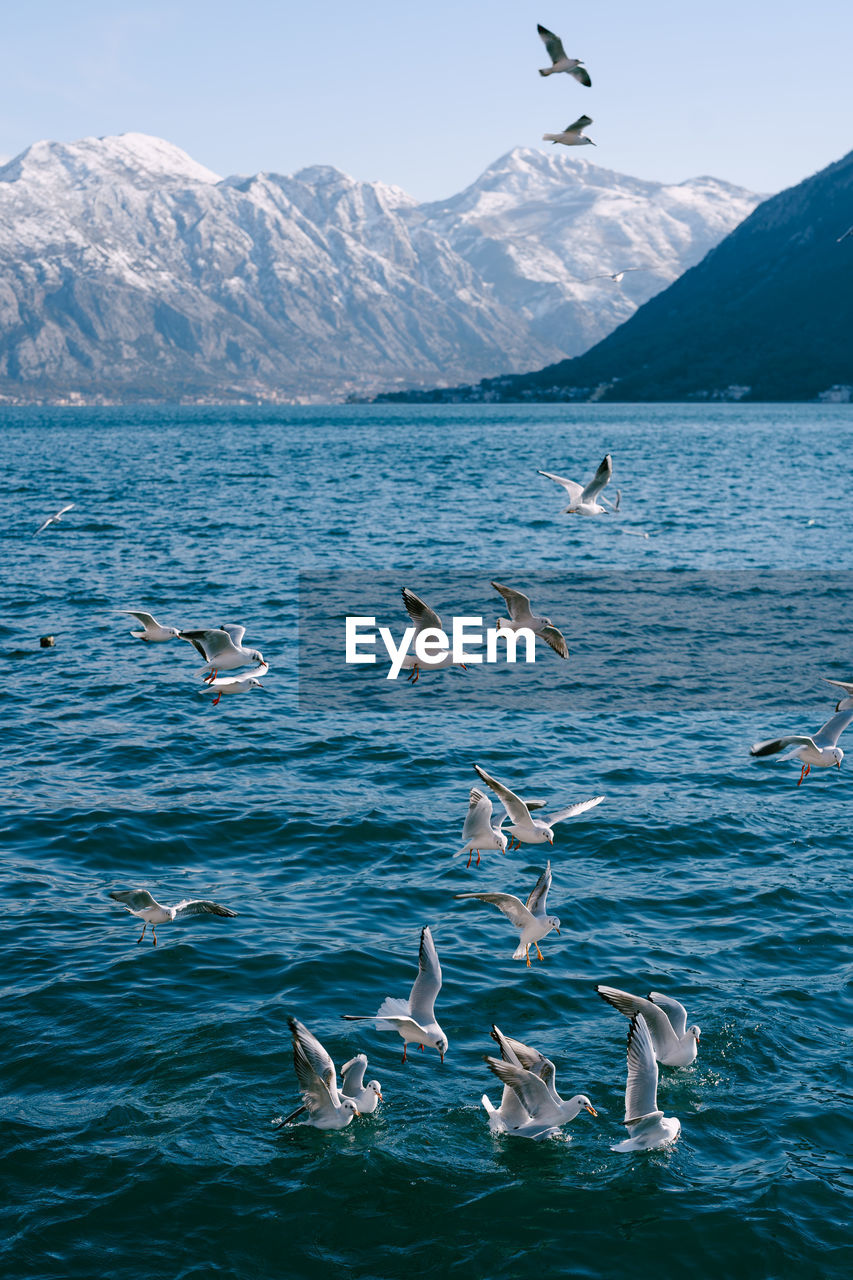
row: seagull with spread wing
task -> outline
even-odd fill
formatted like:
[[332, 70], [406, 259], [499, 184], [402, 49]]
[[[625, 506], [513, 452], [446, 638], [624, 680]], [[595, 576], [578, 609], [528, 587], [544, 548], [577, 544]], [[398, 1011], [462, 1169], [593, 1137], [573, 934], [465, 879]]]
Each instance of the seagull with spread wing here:
[[579, 815], [596, 806], [604, 800], [604, 796], [594, 797], [568, 806], [541, 819], [531, 817], [531, 811], [546, 807], [540, 802], [532, 801], [526, 802], [475, 763], [473, 767], [482, 780], [493, 790], [501, 801], [510, 820], [509, 831], [517, 843], [536, 844], [548, 842], [553, 845], [554, 835], [553, 827], [560, 822]]
[[615, 988], [599, 984], [595, 988], [600, 997], [629, 1019], [641, 1014], [650, 1034], [656, 1059], [663, 1064], [676, 1067], [689, 1065], [696, 1059], [701, 1031], [698, 1025], [687, 1026], [687, 1012], [684, 1006], [676, 999], [659, 992], [651, 992], [647, 998], [639, 997]]
[[[597, 1112], [586, 1095], [578, 1095], [565, 1102], [556, 1091], [554, 1064], [520, 1043], [502, 1035], [497, 1026], [492, 1027], [492, 1036], [501, 1047], [501, 1060], [486, 1055], [483, 1059], [505, 1088], [500, 1109], [496, 1111], [484, 1093], [481, 1101], [489, 1116], [490, 1127], [494, 1133], [504, 1131], [511, 1135], [539, 1140], [555, 1135], [562, 1126], [574, 1119], [583, 1108], [595, 1116]], [[514, 1104], [507, 1096], [507, 1088], [515, 1095]], [[525, 1062], [532, 1061], [529, 1068]], [[531, 1055], [526, 1060], [522, 1055]]]
[[552, 880], [551, 865], [549, 861], [524, 903], [517, 897], [508, 893], [496, 892], [477, 893], [471, 892], [454, 895], [456, 899], [476, 899], [497, 907], [519, 931], [519, 944], [512, 956], [514, 960], [526, 960], [527, 967], [531, 967], [529, 952], [530, 945], [534, 945], [540, 962], [544, 959], [537, 943], [553, 930], [560, 934], [560, 921], [558, 917], [546, 913], [546, 901]]
[[365, 1020], [374, 1022], [377, 1030], [396, 1030], [404, 1041], [403, 1062], [407, 1060], [408, 1043], [416, 1044], [422, 1050], [428, 1045], [437, 1049], [442, 1063], [448, 1048], [448, 1040], [437, 1022], [435, 1014], [435, 1001], [442, 986], [442, 972], [429, 926], [422, 929], [419, 952], [419, 970], [408, 999], [386, 997], [376, 1015], [341, 1015], [347, 1020], [358, 1021]]
[[813, 735], [790, 735], [758, 743], [751, 748], [750, 755], [754, 757], [764, 757], [791, 748], [780, 760], [785, 761], [797, 758], [801, 763], [801, 773], [797, 784], [798, 788], [808, 775], [812, 766], [823, 768], [837, 766], [839, 770], [845, 753], [837, 744], [841, 734], [853, 720], [853, 710], [845, 710], [836, 714]]
[[491, 819], [493, 808], [491, 799], [474, 786], [469, 793], [469, 807], [463, 827], [462, 837], [465, 842], [462, 849], [452, 856], [456, 858], [469, 853], [466, 869], [470, 866], [473, 852], [477, 853], [477, 866], [480, 862], [481, 850], [498, 849], [505, 853], [508, 841], [501, 829], [503, 818], [496, 828], [492, 824]]
[[632, 266], [620, 269], [614, 273], [605, 273], [582, 279], [579, 283], [586, 283], [601, 279], [607, 279], [618, 284], [622, 282], [626, 273], [637, 271], [649, 270], [652, 268], [641, 266]]
[[555, 144], [559, 143], [568, 146], [595, 145], [592, 139], [584, 135], [582, 131], [594, 122], [587, 115], [583, 115], [559, 133], [547, 133], [543, 135], [543, 140], [550, 141]]
[[539, 636], [562, 658], [568, 659], [569, 651], [564, 636], [548, 617], [532, 614], [530, 598], [521, 592], [493, 581], [491, 585], [503, 598], [510, 613], [510, 619], [497, 619], [497, 629], [518, 630], [524, 627]]
[[253, 662], [259, 665], [266, 665], [262, 653], [258, 650], [243, 647], [242, 642], [246, 628], [235, 624], [227, 624], [217, 628], [190, 630], [180, 630], [179, 636], [193, 645], [205, 660], [205, 681], [214, 681], [219, 670], [234, 670]]
[[149, 612], [123, 609], [119, 612], [136, 618], [142, 626], [142, 631], [134, 630], [130, 633], [133, 637], [148, 642], [164, 642], [181, 635], [178, 628], [160, 625]]
[[137, 942], [137, 946], [143, 940], [148, 924], [151, 923], [154, 945], [157, 946], [156, 931], [158, 925], [173, 921], [179, 916], [211, 915], [234, 918], [238, 913], [209, 900], [183, 900], [174, 906], [165, 906], [158, 903], [147, 890], [138, 889], [125, 891], [111, 891], [109, 897], [122, 904], [133, 915], [143, 920], [143, 930]]
[[612, 1150], [626, 1153], [657, 1148], [673, 1142], [681, 1130], [680, 1121], [674, 1117], [666, 1117], [658, 1107], [657, 1090], [659, 1072], [650, 1032], [642, 1014], [637, 1013], [632, 1018], [627, 1041], [627, 1076], [624, 1123], [629, 1132], [629, 1138], [613, 1146]]
[[600, 503], [597, 499], [612, 478], [612, 457], [608, 453], [600, 464], [592, 480], [584, 487], [578, 483], [547, 471], [539, 470], [538, 474], [550, 479], [564, 488], [569, 496], [570, 505], [564, 509], [564, 513], [577, 514], [591, 516], [607, 512], [608, 508]]
[[64, 514], [74, 508], [75, 504], [70, 503], [60, 509], [55, 513], [48, 517], [39, 528], [35, 531], [34, 536], [40, 533], [53, 523], [59, 522]]
[[[402, 588], [401, 593], [407, 611], [416, 629], [411, 642], [413, 649], [421, 632], [429, 630], [443, 630], [440, 616], [412, 591], [407, 588]], [[409, 682], [414, 684], [418, 681], [422, 667], [428, 670], [435, 670], [455, 666], [467, 670], [465, 663], [454, 663], [450, 651], [442, 654], [437, 654], [434, 660], [422, 664], [416, 653], [409, 654], [402, 660], [401, 669], [410, 670]]]
[[308, 1115], [305, 1125], [324, 1130], [337, 1130], [345, 1128], [360, 1112], [354, 1099], [343, 1095], [338, 1089], [336, 1071], [331, 1057], [316, 1037], [298, 1020], [292, 1017], [288, 1021], [293, 1043], [294, 1068], [303, 1098], [302, 1104], [276, 1125], [280, 1128], [293, 1122], [298, 1116], [307, 1111]]
[[586, 87], [591, 87], [591, 80], [588, 73], [582, 64], [583, 60], [567, 57], [562, 41], [559, 37], [540, 24], [537, 24], [537, 32], [544, 43], [552, 64], [549, 68], [539, 70], [540, 76], [544, 77], [559, 73], [567, 73], [573, 76], [578, 82]]

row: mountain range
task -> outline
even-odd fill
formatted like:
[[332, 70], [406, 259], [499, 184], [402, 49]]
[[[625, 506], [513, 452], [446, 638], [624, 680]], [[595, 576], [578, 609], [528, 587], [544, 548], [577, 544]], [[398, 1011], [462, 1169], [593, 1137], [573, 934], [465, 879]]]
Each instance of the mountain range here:
[[[39, 142], [0, 168], [0, 400], [336, 400], [369, 395], [381, 389], [466, 381], [538, 367], [586, 350], [702, 257], [755, 207], [761, 197], [708, 177], [669, 186], [626, 177], [575, 158], [524, 148], [507, 153], [463, 192], [442, 202], [420, 203], [392, 185], [356, 181], [332, 168], [317, 165], [289, 177], [271, 173], [221, 178], [166, 141], [135, 133], [69, 143]], [[608, 276], [630, 267], [620, 286]]]

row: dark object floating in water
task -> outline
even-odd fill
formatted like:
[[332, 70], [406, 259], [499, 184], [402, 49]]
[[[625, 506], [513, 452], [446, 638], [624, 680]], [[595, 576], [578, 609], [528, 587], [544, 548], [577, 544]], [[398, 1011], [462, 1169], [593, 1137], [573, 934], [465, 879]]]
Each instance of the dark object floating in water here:
[[40, 638], [40, 647], [44, 648], [55, 647], [55, 637], [52, 635], [45, 635]]

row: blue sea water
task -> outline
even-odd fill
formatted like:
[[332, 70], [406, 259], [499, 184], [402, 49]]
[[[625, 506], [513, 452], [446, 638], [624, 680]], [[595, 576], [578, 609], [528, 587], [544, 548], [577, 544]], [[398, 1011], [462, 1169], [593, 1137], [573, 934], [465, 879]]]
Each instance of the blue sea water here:
[[[849, 474], [853, 418], [847, 406], [594, 406], [236, 409], [4, 409], [0, 443], [2, 798], [0, 1067], [1, 1273], [10, 1277], [485, 1277], [571, 1276], [836, 1277], [851, 1271], [850, 768], [816, 771], [797, 789], [798, 766], [748, 758], [755, 738], [820, 726], [836, 700], [824, 677], [853, 679], [849, 580], [853, 551]], [[532, 670], [426, 674], [416, 686], [385, 681], [383, 669], [347, 669], [334, 645], [349, 591], [395, 627], [405, 623], [397, 592], [406, 584], [443, 612], [500, 612], [490, 578], [525, 587], [564, 630], [573, 654], [567, 664], [545, 649]], [[695, 1065], [661, 1072], [660, 1102], [684, 1127], [671, 1149], [621, 1156], [626, 1022], [594, 995], [595, 982], [678, 994], [703, 1031]], [[544, 1144], [490, 1136], [479, 1098], [501, 1092], [482, 1061], [492, 1021], [555, 1059], [562, 1095], [585, 1091], [598, 1109]], [[561, 801], [605, 793], [604, 804], [559, 829], [554, 848], [484, 855], [479, 869], [456, 858], [475, 760], [528, 794]], [[335, 1134], [270, 1126], [298, 1097], [286, 1022], [291, 1013], [307, 1023], [339, 1063], [363, 1048], [386, 1097], [377, 1114]], [[240, 622], [271, 664], [266, 689], [211, 705], [189, 645], [137, 643], [120, 608], [144, 608], [181, 627]], [[451, 1044], [444, 1064], [430, 1050], [401, 1065], [399, 1037], [340, 1019], [409, 992], [421, 926], [431, 924], [445, 975], [437, 1012]], [[511, 959], [516, 937], [498, 911], [452, 895], [492, 887], [527, 895], [546, 853], [553, 862], [552, 908], [564, 922], [530, 970]], [[235, 907], [238, 919], [196, 918], [162, 927], [156, 950], [107, 893], [139, 885], [167, 903], [200, 895]], [[585, 478], [610, 450], [624, 512], [590, 521], [560, 515], [562, 493], [537, 468]], [[72, 500], [76, 508], [36, 538], [32, 532], [51, 511]], [[338, 590], [324, 618], [322, 585]]]

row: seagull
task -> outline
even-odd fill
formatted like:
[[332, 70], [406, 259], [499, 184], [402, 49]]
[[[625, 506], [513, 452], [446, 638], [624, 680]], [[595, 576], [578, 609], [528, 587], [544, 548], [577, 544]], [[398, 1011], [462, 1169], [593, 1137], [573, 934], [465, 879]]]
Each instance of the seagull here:
[[364, 1085], [364, 1077], [368, 1062], [366, 1054], [360, 1053], [343, 1065], [341, 1069], [342, 1082], [341, 1093], [355, 1101], [360, 1115], [372, 1114], [380, 1101], [384, 1101], [379, 1081], [373, 1080]]
[[618, 284], [622, 282], [626, 273], [636, 271], [650, 270], [652, 268], [640, 266], [623, 268], [614, 273], [608, 273], [596, 275], [580, 280], [581, 283], [586, 283], [601, 279], [608, 279]]
[[687, 1013], [683, 1005], [675, 999], [658, 992], [651, 992], [647, 999], [604, 985], [597, 985], [595, 989], [600, 997], [630, 1019], [640, 1014], [651, 1037], [655, 1056], [662, 1064], [675, 1067], [689, 1065], [696, 1059], [701, 1031], [697, 1025], [687, 1026]]
[[612, 455], [607, 454], [599, 466], [592, 481], [584, 489], [580, 484], [547, 471], [539, 470], [538, 474], [553, 480], [567, 491], [571, 503], [563, 512], [587, 516], [596, 515], [607, 511], [607, 507], [600, 504], [596, 499], [610, 481], [612, 474]]
[[338, 1089], [335, 1067], [327, 1051], [312, 1033], [298, 1020], [291, 1017], [288, 1021], [293, 1043], [294, 1066], [304, 1103], [278, 1124], [277, 1128], [290, 1123], [306, 1110], [309, 1116], [304, 1125], [324, 1130], [344, 1129], [360, 1112], [355, 1101], [350, 1097], [342, 1096]]
[[530, 599], [527, 595], [493, 581], [491, 585], [503, 598], [510, 613], [510, 619], [497, 619], [497, 629], [517, 630], [521, 628], [527, 628], [540, 637], [562, 658], [568, 659], [569, 651], [564, 637], [548, 617], [534, 615], [531, 610]]
[[835, 709], [836, 713], [842, 711], [853, 709], [853, 682], [846, 682], [834, 680], [826, 678], [828, 683], [843, 690], [845, 694], [844, 698], [837, 702]]
[[837, 743], [842, 732], [853, 720], [853, 710], [845, 710], [836, 714], [813, 735], [790, 735], [777, 739], [765, 741], [752, 745], [750, 756], [762, 757], [778, 753], [787, 747], [791, 748], [781, 760], [798, 759], [801, 763], [801, 773], [797, 784], [798, 788], [813, 766], [822, 768], [836, 766], [840, 769], [844, 753]]
[[531, 967], [529, 946], [534, 945], [540, 962], [544, 959], [537, 943], [553, 930], [560, 934], [560, 921], [558, 917], [545, 914], [546, 897], [551, 886], [552, 878], [550, 860], [524, 904], [512, 894], [496, 892], [455, 894], [456, 899], [474, 898], [497, 907], [520, 932], [520, 940], [512, 958], [516, 960], [526, 959], [527, 967]]
[[540, 76], [546, 77], [556, 73], [566, 72], [573, 76], [578, 82], [587, 87], [591, 87], [591, 80], [580, 59], [566, 57], [561, 39], [542, 25], [537, 23], [537, 31], [545, 46], [552, 63], [551, 67], [539, 71]]
[[75, 504], [71, 503], [58, 510], [55, 514], [48, 517], [40, 527], [35, 532], [34, 536], [41, 532], [54, 522], [59, 522], [64, 514], [74, 508]]
[[265, 661], [260, 651], [242, 647], [242, 641], [246, 627], [230, 624], [215, 629], [181, 630], [178, 635], [192, 644], [205, 659], [206, 665], [203, 669], [206, 673], [205, 680], [212, 681], [220, 670], [233, 670], [254, 662], [259, 665], [265, 665]]
[[[489, 1115], [489, 1124], [493, 1132], [504, 1131], [511, 1135], [538, 1140], [555, 1135], [561, 1127], [575, 1118], [583, 1108], [593, 1115], [598, 1115], [589, 1099], [584, 1095], [578, 1095], [567, 1101], [560, 1098], [555, 1089], [553, 1063], [537, 1054], [536, 1058], [542, 1060], [540, 1070], [547, 1070], [548, 1081], [536, 1070], [526, 1068], [519, 1059], [516, 1049], [535, 1054], [524, 1046], [503, 1036], [497, 1027], [493, 1027], [492, 1034], [501, 1047], [502, 1056], [500, 1060], [484, 1054], [484, 1060], [491, 1070], [504, 1085], [504, 1095], [499, 1111], [494, 1108], [485, 1093], [480, 1101]], [[507, 1088], [516, 1096], [514, 1105], [507, 1096]]]
[[642, 1014], [637, 1013], [632, 1017], [627, 1043], [627, 1080], [625, 1100], [625, 1123], [630, 1137], [610, 1148], [618, 1152], [630, 1152], [653, 1149], [670, 1143], [677, 1137], [681, 1129], [680, 1121], [676, 1117], [667, 1118], [658, 1108], [657, 1098], [658, 1068], [649, 1029]]
[[248, 692], [255, 687], [266, 689], [260, 679], [268, 673], [269, 666], [264, 662], [252, 671], [238, 676], [220, 676], [207, 679], [206, 684], [209, 689], [215, 691], [217, 695], [212, 703], [213, 707], [218, 704], [222, 696]]
[[[413, 592], [406, 588], [402, 588], [401, 592], [406, 609], [416, 628], [415, 635], [412, 639], [412, 646], [416, 644], [419, 634], [428, 629], [442, 630], [441, 617]], [[400, 667], [410, 670], [409, 683], [416, 683], [420, 677], [421, 661], [415, 653], [405, 656]], [[424, 664], [430, 670], [456, 666], [467, 669], [464, 663], [454, 663], [449, 652]]]
[[503, 818], [496, 828], [491, 825], [492, 801], [476, 787], [471, 789], [469, 796], [469, 807], [463, 827], [462, 837], [466, 844], [453, 857], [459, 857], [467, 852], [469, 856], [466, 868], [470, 866], [472, 854], [476, 850], [478, 866], [482, 849], [499, 849], [505, 853], [508, 839], [501, 829]]
[[561, 143], [568, 146], [595, 145], [592, 140], [582, 134], [582, 130], [593, 123], [592, 119], [586, 115], [583, 115], [567, 127], [561, 132], [555, 134], [547, 133], [543, 135], [543, 139], [555, 143]]
[[448, 1048], [448, 1041], [435, 1018], [434, 1004], [442, 984], [442, 973], [429, 926], [422, 929], [419, 952], [419, 970], [408, 999], [386, 997], [376, 1015], [342, 1015], [347, 1020], [366, 1020], [375, 1022], [377, 1030], [396, 1030], [404, 1041], [403, 1062], [407, 1060], [407, 1043], [415, 1043], [422, 1050], [428, 1045], [437, 1049], [442, 1063]]
[[157, 946], [156, 931], [157, 925], [172, 921], [179, 915], [193, 915], [210, 914], [222, 917], [236, 917], [237, 913], [214, 902], [203, 900], [183, 900], [174, 906], [161, 905], [145, 890], [112, 891], [109, 895], [112, 899], [124, 905], [129, 912], [144, 921], [142, 933], [137, 941], [137, 945], [143, 940], [148, 924], [151, 923], [154, 945]]
[[[544, 1080], [549, 1091], [556, 1100], [554, 1064], [537, 1050], [503, 1034], [494, 1023], [490, 1034], [499, 1046], [503, 1060], [532, 1072]], [[504, 1084], [500, 1108], [495, 1108], [486, 1094], [482, 1096], [481, 1102], [488, 1115], [491, 1133], [507, 1132], [527, 1123], [530, 1118], [528, 1113], [509, 1084]]]
[[[531, 811], [545, 807], [541, 802], [525, 802], [506, 786], [488, 774], [475, 763], [473, 767], [479, 776], [499, 797], [511, 821], [508, 830], [517, 843], [537, 844], [547, 842], [553, 845], [554, 835], [553, 826], [572, 817], [576, 816], [598, 805], [604, 800], [604, 796], [594, 797], [571, 805], [541, 820], [531, 817]], [[501, 819], [500, 830], [505, 819]]]
[[121, 610], [120, 612], [137, 618], [144, 630], [138, 631], [131, 631], [131, 635], [146, 642], [164, 642], [174, 637], [180, 636], [180, 629], [160, 625], [151, 614], [143, 611], [129, 610]]

